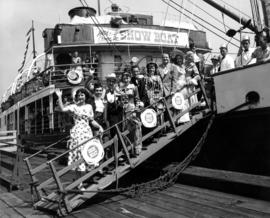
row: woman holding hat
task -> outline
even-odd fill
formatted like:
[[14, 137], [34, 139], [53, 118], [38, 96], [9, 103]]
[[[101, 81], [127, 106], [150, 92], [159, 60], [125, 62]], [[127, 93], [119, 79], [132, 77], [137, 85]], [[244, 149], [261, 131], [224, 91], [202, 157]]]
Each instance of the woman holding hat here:
[[[63, 112], [68, 112], [72, 114], [75, 124], [70, 131], [70, 139], [67, 144], [69, 149], [72, 149], [76, 147], [80, 144], [88, 139], [92, 139], [93, 135], [91, 127], [89, 125], [89, 121], [92, 125], [92, 126], [98, 129], [100, 133], [104, 132], [102, 126], [97, 123], [93, 118], [94, 114], [93, 115], [93, 110], [91, 105], [85, 103], [89, 96], [89, 92], [84, 88], [79, 88], [75, 93], [75, 104], [71, 104], [67, 106], [64, 106], [62, 100], [62, 92], [60, 89], [56, 89], [56, 94], [58, 98], [60, 110]], [[69, 152], [68, 161], [68, 166], [83, 158], [82, 157], [81, 150], [84, 148], [81, 146]], [[85, 162], [83, 162], [75, 169], [76, 171], [83, 172], [87, 170], [88, 168]]]

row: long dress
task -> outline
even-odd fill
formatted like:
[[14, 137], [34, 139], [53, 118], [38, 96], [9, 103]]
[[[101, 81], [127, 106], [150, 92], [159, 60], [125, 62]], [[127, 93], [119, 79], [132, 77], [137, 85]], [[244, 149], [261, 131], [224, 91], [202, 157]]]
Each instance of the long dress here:
[[[72, 113], [75, 125], [74, 125], [70, 131], [70, 135], [71, 139], [69, 140], [68, 141], [68, 149], [72, 149], [88, 139], [92, 138], [93, 134], [90, 126], [89, 125], [89, 121], [94, 119], [93, 118], [93, 110], [91, 105], [87, 104], [80, 106], [75, 105], [77, 104], [73, 104], [68, 106], [67, 107], [71, 113]], [[81, 149], [82, 151], [83, 146], [80, 146], [74, 150], [69, 152], [68, 161], [68, 165], [70, 165], [79, 160], [82, 158]], [[85, 162], [82, 162], [77, 168], [73, 168], [74, 170], [81, 171], [85, 171], [87, 170], [87, 166]]]

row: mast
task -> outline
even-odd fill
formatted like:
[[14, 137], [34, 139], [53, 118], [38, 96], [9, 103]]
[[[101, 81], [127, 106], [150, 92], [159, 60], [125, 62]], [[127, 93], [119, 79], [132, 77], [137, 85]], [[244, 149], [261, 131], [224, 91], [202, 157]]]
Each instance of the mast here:
[[35, 30], [34, 27], [34, 22], [32, 19], [32, 26], [31, 31], [32, 29], [32, 35], [33, 49], [33, 59], [37, 58], [36, 57], [35, 43], [34, 30]]
[[100, 16], [101, 15], [100, 6], [100, 0], [96, 0], [98, 1], [98, 15]]
[[[248, 20], [242, 17], [240, 17], [234, 13], [222, 6], [212, 0], [203, 0], [203, 1], [220, 11], [228, 16], [234, 20], [238, 22], [240, 21], [244, 26], [248, 21]], [[253, 26], [251, 22], [247, 27], [248, 28], [254, 32], [257, 32], [257, 28]]]

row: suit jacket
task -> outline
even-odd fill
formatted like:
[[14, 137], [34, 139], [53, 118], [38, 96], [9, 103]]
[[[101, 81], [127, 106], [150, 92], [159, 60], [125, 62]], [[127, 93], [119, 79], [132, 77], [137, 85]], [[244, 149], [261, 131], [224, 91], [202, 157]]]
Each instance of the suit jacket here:
[[163, 64], [159, 65], [158, 70], [158, 75], [159, 75], [161, 79], [163, 84], [163, 88], [164, 96], [167, 96], [171, 94], [171, 92], [175, 92], [176, 90], [177, 80], [178, 78], [177, 74], [177, 69], [175, 65], [171, 63], [168, 63], [165, 67]]

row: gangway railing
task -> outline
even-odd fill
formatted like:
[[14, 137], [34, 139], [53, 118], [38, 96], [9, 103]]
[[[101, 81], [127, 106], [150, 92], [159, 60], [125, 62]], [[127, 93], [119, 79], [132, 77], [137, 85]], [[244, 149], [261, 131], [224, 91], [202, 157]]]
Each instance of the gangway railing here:
[[0, 134], [0, 176], [1, 184], [2, 184], [7, 187], [8, 191], [13, 191], [11, 190], [22, 188], [22, 177], [23, 155], [23, 149], [24, 149], [23, 145], [19, 144], [17, 144], [17, 132], [16, 130], [14, 131], [1, 131]]
[[[36, 192], [37, 200], [33, 205], [37, 208], [43, 210], [57, 211], [61, 215], [71, 212], [76, 207], [81, 204], [87, 199], [92, 197], [101, 190], [102, 190], [114, 183], [118, 186], [118, 180], [127, 173], [150, 157], [175, 139], [178, 135], [182, 133], [192, 126], [196, 121], [195, 119], [191, 119], [188, 123], [180, 126], [175, 125], [176, 120], [185, 114], [200, 106], [201, 102], [198, 102], [191, 105], [185, 110], [175, 114], [171, 114], [172, 104], [169, 104], [165, 98], [161, 98], [159, 101], [165, 105], [165, 111], [162, 113], [167, 114], [168, 119], [153, 129], [142, 137], [142, 143], [154, 135], [159, 138], [158, 143], [152, 143], [146, 146], [138, 156], [131, 156], [130, 151], [134, 142], [130, 142], [127, 138], [130, 130], [121, 131], [121, 127], [130, 117], [108, 128], [105, 132], [110, 131], [114, 129], [116, 133], [115, 137], [104, 143], [103, 147], [105, 151], [114, 151], [112, 154], [102, 161], [98, 167], [94, 167], [83, 175], [74, 175], [75, 173], [73, 169], [83, 163], [84, 159], [82, 158], [65, 167], [59, 167], [56, 162], [61, 158], [65, 157], [70, 152], [83, 146], [89, 141], [100, 136], [98, 135], [90, 139], [86, 140], [77, 146], [69, 150], [68, 150], [34, 169], [31, 166], [30, 162], [27, 163], [30, 176], [32, 177], [33, 184]], [[39, 181], [35, 176], [35, 174], [44, 170], [45, 166], [49, 167], [51, 176], [47, 180]], [[186, 97], [189, 99], [200, 91], [202, 91], [204, 99], [206, 102], [208, 112], [211, 111], [208, 100], [206, 97], [205, 92], [202, 86]], [[72, 191], [81, 184], [86, 183], [85, 188], [88, 192], [79, 194]], [[173, 132], [167, 133], [164, 137], [156, 134], [167, 127], [171, 127]], [[125, 160], [123, 163], [119, 163], [119, 158], [123, 158]], [[77, 176], [76, 178], [72, 180], [73, 176]], [[104, 173], [99, 172], [104, 169]], [[153, 108], [153, 105], [148, 106]]]

